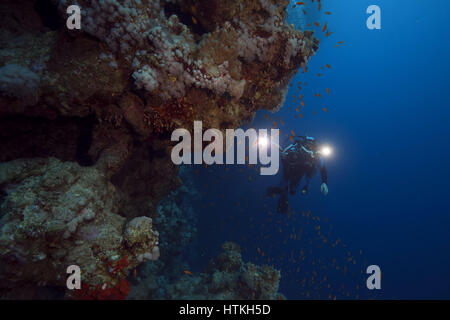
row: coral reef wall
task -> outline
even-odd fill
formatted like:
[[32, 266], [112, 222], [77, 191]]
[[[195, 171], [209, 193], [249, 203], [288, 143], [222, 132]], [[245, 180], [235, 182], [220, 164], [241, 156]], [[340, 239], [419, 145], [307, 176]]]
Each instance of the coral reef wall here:
[[267, 300], [284, 298], [284, 296], [278, 292], [280, 276], [280, 272], [269, 266], [257, 266], [251, 263], [243, 263], [241, 256], [240, 247], [235, 243], [227, 242], [222, 245], [222, 252], [214, 259], [209, 264], [203, 272], [199, 274], [195, 274], [187, 273], [182, 276], [170, 281], [166, 278], [159, 277], [150, 271], [147, 271], [147, 277], [141, 280], [138, 285], [132, 288], [129, 299], [171, 299], [220, 300], [229, 299], [233, 300], [250, 299]]
[[[168, 243], [175, 235], [167, 233], [158, 234], [154, 222], [163, 230], [182, 216], [159, 209], [160, 201], [182, 185], [176, 168], [169, 159], [171, 130], [179, 127], [192, 128], [193, 120], [203, 120], [204, 127], [235, 128], [251, 120], [258, 109], [276, 110], [282, 106], [289, 81], [318, 49], [318, 42], [311, 32], [302, 32], [285, 23], [288, 1], [263, 0], [231, 1], [211, 0], [103, 0], [5, 0], [0, 3], [0, 218], [0, 293], [7, 294], [21, 286], [65, 286], [64, 270], [70, 263], [82, 266], [84, 279], [92, 286], [104, 285], [115, 286], [143, 261], [159, 258], [159, 242]], [[74, 4], [82, 7], [81, 30], [66, 29], [67, 7]], [[261, 289], [255, 297], [268, 297], [274, 292]]]

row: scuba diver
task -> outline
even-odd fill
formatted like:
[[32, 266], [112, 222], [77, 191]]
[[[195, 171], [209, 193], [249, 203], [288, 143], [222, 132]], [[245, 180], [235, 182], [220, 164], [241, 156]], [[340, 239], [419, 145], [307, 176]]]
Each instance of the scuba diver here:
[[294, 137], [292, 143], [282, 151], [281, 156], [283, 171], [283, 179], [281, 187], [270, 187], [267, 191], [267, 196], [272, 196], [279, 195], [277, 212], [285, 214], [288, 210], [288, 194], [294, 195], [297, 191], [299, 184], [304, 176], [306, 180], [306, 183], [301, 192], [304, 196], [307, 192], [309, 183], [318, 168], [320, 169], [322, 183], [320, 189], [324, 195], [328, 195], [327, 177], [327, 173], [323, 158], [332, 151], [328, 148], [320, 150], [314, 138], [306, 136]]

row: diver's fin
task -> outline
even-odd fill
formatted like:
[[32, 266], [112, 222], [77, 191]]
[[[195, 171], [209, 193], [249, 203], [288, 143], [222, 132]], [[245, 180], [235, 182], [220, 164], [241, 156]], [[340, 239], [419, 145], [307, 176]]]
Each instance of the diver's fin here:
[[289, 208], [288, 200], [288, 196], [287, 192], [282, 192], [278, 201], [278, 203], [277, 212], [280, 213], [284, 214], [288, 212], [288, 206]]
[[266, 196], [269, 197], [273, 197], [275, 195], [279, 195], [283, 193], [283, 188], [279, 187], [269, 187], [268, 189], [267, 187]]

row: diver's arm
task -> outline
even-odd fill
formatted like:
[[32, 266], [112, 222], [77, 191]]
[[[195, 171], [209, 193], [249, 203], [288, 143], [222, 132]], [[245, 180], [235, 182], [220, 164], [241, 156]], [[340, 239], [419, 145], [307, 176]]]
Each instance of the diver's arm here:
[[320, 169], [321, 176], [322, 182], [323, 183], [325, 183], [326, 185], [327, 181], [327, 171], [325, 165], [323, 165]]
[[325, 164], [324, 158], [323, 157], [319, 157], [319, 159], [318, 164], [320, 168], [320, 172], [322, 181], [322, 183], [327, 183], [327, 170]]
[[320, 161], [320, 170], [322, 182], [320, 190], [325, 196], [328, 194], [327, 177], [327, 172], [325, 164], [323, 158], [321, 158]]

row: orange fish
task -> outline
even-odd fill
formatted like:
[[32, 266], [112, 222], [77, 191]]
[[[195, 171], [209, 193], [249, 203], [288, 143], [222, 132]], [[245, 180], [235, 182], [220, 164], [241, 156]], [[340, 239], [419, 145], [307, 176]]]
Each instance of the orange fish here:
[[340, 41], [336, 43], [340, 44], [343, 44], [345, 42], [343, 41]]
[[311, 27], [311, 24], [308, 24], [305, 26], [310, 27]]
[[319, 1], [318, 8], [319, 12], [321, 9], [321, 3]]
[[302, 9], [304, 15], [308, 14], [307, 13], [306, 10]]
[[304, 102], [302, 101], [300, 102], [303, 107], [304, 107]]
[[296, 111], [299, 112], [300, 112], [299, 108], [297, 106]]
[[330, 64], [326, 64], [325, 67], [327, 67], [328, 69], [332, 69], [331, 68]]
[[302, 119], [303, 118], [303, 114], [300, 113], [299, 115]]
[[327, 112], [329, 111], [325, 108], [327, 107], [323, 107], [324, 112], [328, 113]]
[[334, 33], [332, 32], [327, 31], [326, 33], [326, 37], [328, 37], [332, 34]]
[[277, 124], [274, 120], [273, 125], [274, 126], [272, 127], [277, 128]]
[[327, 93], [329, 96], [330, 92], [329, 88], [326, 88]]
[[299, 97], [300, 100], [304, 99], [303, 98], [303, 94], [300, 94]]
[[314, 22], [314, 25], [318, 27], [320, 27], [320, 24], [318, 22]]
[[324, 12], [324, 14], [329, 15], [333, 14], [329, 11], [325, 11], [327, 12]]
[[340, 47], [340, 45], [335, 45], [335, 49], [336, 48]]
[[198, 22], [197, 21], [195, 17], [192, 17], [192, 21], [196, 26]]
[[182, 271], [187, 275], [192, 275], [192, 272], [191, 272], [187, 270]]
[[320, 77], [323, 75], [320, 73], [318, 73], [317, 76]]
[[325, 23], [322, 29], [322, 32], [326, 32], [325, 31], [327, 27], [327, 23]]
[[306, 73], [308, 71], [308, 67], [305, 67], [303, 71], [302, 72], [302, 73]]
[[294, 142], [293, 138], [294, 137], [290, 136], [289, 137], [292, 143], [293, 142]]
[[305, 3], [302, 1], [300, 2], [296, 2], [297, 5], [302, 5]]
[[295, 132], [293, 130], [289, 131], [291, 132], [292, 136], [295, 136]]
[[265, 116], [266, 121], [267, 120], [269, 119], [269, 115], [267, 113]]

